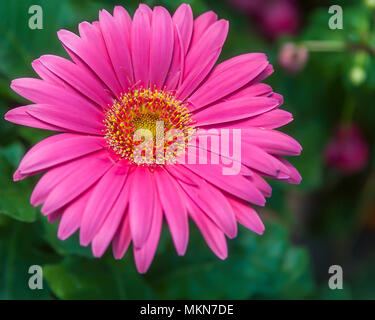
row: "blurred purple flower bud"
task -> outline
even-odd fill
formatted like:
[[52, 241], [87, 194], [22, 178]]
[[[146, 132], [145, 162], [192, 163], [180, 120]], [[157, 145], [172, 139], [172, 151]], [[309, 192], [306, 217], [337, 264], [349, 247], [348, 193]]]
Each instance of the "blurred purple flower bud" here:
[[294, 34], [299, 30], [300, 20], [300, 13], [297, 4], [295, 0], [226, 0], [235, 8], [245, 14], [250, 15], [255, 18], [262, 32], [269, 38], [273, 40], [283, 35], [287, 34], [289, 35]]
[[270, 39], [274, 39], [278, 38], [283, 35], [292, 35], [297, 33], [299, 29], [300, 21], [300, 16], [298, 8], [296, 2], [292, 0], [266, 0], [268, 1], [263, 1], [264, 3], [261, 10], [258, 14], [259, 23], [262, 30]]
[[297, 46], [293, 43], [284, 43], [279, 52], [278, 57], [279, 64], [283, 69], [292, 74], [295, 74], [302, 70], [306, 64], [309, 56], [309, 52], [305, 46]]
[[326, 147], [324, 153], [325, 159], [325, 163], [329, 166], [333, 167], [342, 173], [347, 174], [352, 174], [360, 171], [367, 165], [369, 157], [369, 147], [362, 133], [357, 125], [351, 125], [349, 126], [340, 126], [335, 132], [333, 137]]

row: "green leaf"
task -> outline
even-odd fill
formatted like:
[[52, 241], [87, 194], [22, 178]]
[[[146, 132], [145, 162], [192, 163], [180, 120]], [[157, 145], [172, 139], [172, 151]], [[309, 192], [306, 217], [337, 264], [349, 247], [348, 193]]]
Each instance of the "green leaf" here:
[[19, 143], [15, 143], [10, 145], [5, 148], [1, 149], [1, 153], [9, 163], [12, 167], [17, 167], [22, 158], [22, 157], [24, 153], [24, 147]]
[[16, 143], [0, 149], [0, 214], [5, 214], [17, 220], [25, 222], [33, 222], [36, 218], [36, 210], [29, 202], [29, 196], [31, 192], [31, 187], [28, 181], [23, 181], [15, 183], [12, 178], [13, 172], [18, 164], [23, 154], [23, 148], [21, 144]]
[[24, 222], [34, 222], [36, 219], [36, 215], [37, 209], [32, 206], [24, 195], [20, 195], [22, 188], [18, 189], [14, 188], [4, 189], [0, 191], [0, 214], [4, 214], [13, 218], [14, 219]]
[[0, 300], [5, 299], [45, 299], [50, 298], [50, 292], [47, 284], [44, 282], [42, 290], [31, 290], [28, 285], [29, 278], [33, 275], [28, 273], [30, 266], [37, 265], [41, 266], [46, 263], [57, 262], [57, 257], [37, 236], [37, 226], [23, 224], [10, 219], [7, 224], [0, 226]]
[[352, 291], [349, 284], [344, 284], [343, 289], [337, 289], [333, 290], [328, 287], [328, 282], [320, 286], [316, 299], [323, 300], [348, 300], [353, 298], [352, 293]]
[[76, 258], [70, 257], [65, 259], [62, 263], [55, 265], [48, 265], [44, 267], [44, 274], [53, 292], [58, 298], [65, 299], [141, 299], [152, 298], [151, 290], [145, 283], [141, 275], [137, 274], [133, 267], [119, 263], [114, 262], [112, 258], [108, 264], [105, 259], [95, 260], [90, 260], [82, 258]]
[[[54, 1], [32, 0], [16, 0], [14, 1], [1, 1], [0, 4], [0, 35], [1, 39], [0, 46], [0, 60], [7, 62], [0, 65], [0, 79], [1, 75], [9, 81], [0, 82], [1, 92], [10, 93], [9, 86], [10, 80], [15, 78], [35, 75], [31, 67], [31, 62], [44, 54], [55, 54], [67, 56], [57, 37], [57, 31], [61, 29], [68, 29], [76, 33], [78, 28], [78, 24], [83, 21], [91, 21], [98, 20], [98, 11], [104, 8], [112, 9], [114, 5], [104, 1], [84, 1], [64, 0]], [[32, 15], [28, 13], [29, 9], [33, 5], [38, 5], [42, 8], [43, 14], [43, 29], [29, 29], [29, 20]], [[26, 101], [20, 97], [12, 95], [7, 98], [11, 99], [15, 97], [20, 101]]]
[[312, 275], [311, 262], [308, 253], [305, 249], [297, 248], [289, 248], [284, 257], [281, 270], [283, 277], [281, 278], [279, 291], [277, 295], [272, 298], [279, 299], [301, 299], [301, 297], [308, 297], [313, 292], [314, 286], [314, 281]]
[[303, 123], [295, 130], [295, 134], [303, 147], [303, 151], [299, 157], [292, 158], [291, 161], [299, 171], [302, 177], [302, 181], [300, 186], [297, 186], [299, 190], [311, 191], [320, 187], [323, 182], [323, 151], [328, 136], [322, 123], [316, 119], [312, 119], [307, 123]]
[[172, 252], [156, 257], [155, 267], [150, 269], [149, 280], [154, 287], [159, 299], [236, 299], [259, 298], [272, 298], [282, 296], [283, 298], [308, 297], [314, 288], [314, 284], [311, 271], [309, 267], [309, 258], [305, 250], [293, 248], [288, 240], [285, 229], [271, 222], [267, 227], [264, 236], [258, 236], [248, 231], [241, 229], [239, 238], [233, 240], [233, 245], [229, 251], [229, 255], [226, 261], [221, 261], [212, 255], [208, 249], [204, 250], [201, 244], [197, 244], [194, 234], [190, 244], [191, 248], [185, 257], [178, 257]]
[[47, 218], [40, 215], [40, 219], [43, 230], [42, 234], [44, 239], [53, 247], [55, 251], [64, 256], [70, 255], [74, 255], [81, 256], [89, 258], [94, 258], [89, 247], [84, 247], [80, 245], [77, 233], [71, 237], [63, 241], [57, 238], [58, 222], [52, 224], [48, 222]]

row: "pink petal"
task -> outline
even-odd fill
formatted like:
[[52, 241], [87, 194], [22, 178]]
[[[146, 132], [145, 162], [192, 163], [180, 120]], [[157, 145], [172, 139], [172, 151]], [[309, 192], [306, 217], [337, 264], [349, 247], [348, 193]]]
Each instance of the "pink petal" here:
[[67, 206], [67, 207], [64, 211], [62, 218], [60, 222], [57, 235], [59, 239], [64, 240], [70, 237], [73, 233], [77, 231], [81, 223], [82, 217], [88, 201], [93, 191], [90, 189]]
[[167, 90], [174, 91], [180, 85], [182, 78], [184, 70], [185, 61], [185, 57], [183, 51], [183, 45], [179, 27], [176, 25], [174, 28], [175, 32], [174, 33], [174, 44], [173, 55], [171, 65], [169, 71], [167, 75], [165, 86]]
[[187, 247], [189, 234], [187, 213], [182, 192], [174, 179], [169, 174], [162, 170], [155, 170], [154, 175], [159, 197], [164, 214], [169, 227], [176, 250], [179, 255], [184, 255]]
[[218, 17], [217, 16], [213, 11], [209, 11], [204, 13], [195, 19], [193, 27], [193, 31], [190, 48], [194, 47], [200, 40], [208, 28], [216, 22]]
[[117, 25], [120, 29], [126, 33], [125, 36], [129, 41], [130, 39], [130, 35], [132, 20], [128, 12], [124, 7], [120, 6], [116, 6], [113, 10], [113, 17], [115, 18]]
[[112, 104], [112, 100], [105, 87], [92, 73], [68, 60], [54, 55], [44, 55], [37, 60], [48, 70], [59, 79], [60, 84], [68, 91], [74, 93], [78, 92], [92, 101], [102, 107]]
[[86, 136], [74, 134], [64, 133], [63, 134], [55, 135], [41, 141], [28, 151], [20, 163], [18, 170], [23, 174], [31, 174], [43, 171], [51, 167], [93, 152], [103, 149], [105, 146], [105, 142], [102, 137]]
[[[88, 56], [90, 62], [94, 57], [98, 57], [102, 60], [98, 61], [94, 61], [92, 65], [89, 63], [81, 56], [81, 58], [99, 77], [118, 98], [121, 93], [121, 86], [119, 82], [110, 59], [103, 35], [98, 21], [95, 21], [91, 24], [85, 21], [80, 23], [78, 27], [80, 36], [82, 40], [82, 44], [85, 44], [86, 49], [91, 49]], [[87, 51], [82, 50], [83, 54], [87, 55]], [[93, 51], [95, 51], [96, 55], [93, 55]], [[80, 56], [77, 50], [76, 54]]]
[[[53, 73], [47, 68], [43, 64], [40, 60], [41, 59], [36, 59], [31, 63], [32, 67], [39, 77], [44, 80], [44, 81], [56, 86], [64, 87], [64, 83]], [[70, 89], [68, 86], [68, 90]]]
[[130, 29], [132, 21], [130, 16], [127, 10], [122, 6], [119, 5], [114, 7], [113, 16], [117, 21], [118, 25], [120, 26], [121, 30], [126, 30], [128, 31], [130, 37]]
[[280, 109], [275, 109], [256, 116], [236, 121], [223, 123], [216, 123], [215, 125], [211, 125], [205, 126], [205, 129], [214, 128], [224, 128], [241, 129], [245, 129], [251, 127], [255, 127], [267, 129], [274, 129], [285, 125], [293, 121], [293, 117], [291, 113], [285, 111]]
[[[185, 99], [198, 87], [201, 82], [207, 75], [211, 70], [213, 66], [216, 62], [221, 52], [218, 50], [207, 57], [207, 59], [204, 64], [202, 64], [200, 69], [197, 69], [190, 73], [183, 82], [181, 79], [182, 84], [177, 88], [177, 98], [181, 100]], [[185, 66], [181, 71], [185, 73]]]
[[30, 203], [34, 206], [38, 206], [44, 202], [51, 191], [68, 176], [77, 169], [78, 166], [83, 164], [80, 160], [78, 160], [71, 163], [64, 164], [60, 166], [51, 169], [46, 173], [42, 177], [38, 182], [33, 191], [31, 197]]
[[289, 170], [289, 172], [290, 178], [286, 179], [285, 181], [292, 184], [300, 184], [301, 180], [302, 182], [302, 178], [301, 176], [295, 167], [289, 162], [281, 157], [276, 157], [279, 161], [283, 163]]
[[100, 111], [96, 105], [76, 93], [68, 92], [65, 88], [51, 84], [43, 80], [30, 78], [20, 78], [12, 81], [11, 86], [12, 90], [13, 90], [26, 99], [38, 104], [47, 104], [59, 107], [70, 108], [74, 107], [78, 109], [87, 110], [88, 113], [98, 114]]
[[124, 92], [132, 85], [133, 79], [133, 70], [131, 58], [130, 44], [131, 19], [128, 13], [124, 8], [117, 6], [114, 11], [114, 18], [105, 10], [99, 11], [99, 18], [100, 26], [109, 56], [111, 60], [114, 70]]
[[154, 185], [152, 179], [152, 175], [147, 167], [137, 166], [129, 178], [131, 182], [131, 187], [129, 191], [129, 214], [130, 226], [133, 243], [136, 248], [141, 248], [148, 238], [151, 228], [154, 210], [155, 194]]
[[170, 68], [174, 45], [174, 31], [171, 17], [168, 11], [162, 7], [158, 6], [154, 8], [152, 19], [150, 50], [150, 86], [152, 89], [155, 85], [158, 89], [163, 88], [167, 74]]
[[70, 174], [50, 192], [43, 206], [41, 211], [46, 215], [57, 210], [67, 204], [88, 189], [104, 175], [107, 170], [113, 165], [111, 161], [108, 157], [107, 151], [101, 151], [85, 157], [84, 161], [78, 160], [81, 167]]
[[184, 50], [184, 55], [186, 55], [188, 51], [190, 44], [192, 36], [193, 30], [193, 23], [194, 25], [193, 17], [193, 13], [191, 8], [189, 4], [183, 4], [180, 5], [173, 16], [173, 24], [178, 26], [178, 27], [180, 31], [182, 42]]
[[200, 164], [186, 164], [185, 167], [204, 179], [211, 183], [215, 186], [225, 191], [242, 199], [253, 203], [262, 206], [265, 204], [265, 199], [261, 192], [250, 182], [246, 178], [241, 175], [223, 175], [222, 170], [222, 166], [209, 164], [204, 165]]
[[265, 70], [268, 64], [267, 58], [264, 54], [254, 53], [239, 56], [226, 61], [215, 67], [207, 79], [193, 95], [189, 98], [189, 102], [196, 108], [192, 110], [198, 109], [214, 102], [237, 90], [245, 85], [258, 76], [261, 72]]
[[4, 117], [7, 121], [18, 124], [31, 127], [48, 130], [55, 131], [63, 131], [65, 130], [59, 127], [58, 127], [37, 119], [37, 118], [33, 117], [29, 114], [27, 112], [28, 109], [32, 107], [31, 105], [27, 106], [23, 106], [12, 109], [6, 113]]
[[242, 156], [241, 161], [246, 165], [251, 168], [269, 175], [276, 177], [282, 173], [285, 176], [289, 176], [289, 171], [287, 167], [286, 167], [275, 158], [271, 155], [270, 155], [259, 147], [247, 143], [242, 145], [242, 150], [241, 154]]
[[53, 223], [54, 223], [62, 217], [63, 211], [61, 210], [57, 210], [59, 211], [54, 212], [47, 216], [47, 218], [48, 222]]
[[197, 123], [199, 125], [208, 125], [217, 123], [228, 122], [242, 119], [251, 117], [271, 110], [277, 107], [279, 104], [278, 100], [264, 97], [250, 97], [248, 98], [242, 98], [219, 103], [206, 108], [201, 111], [199, 111], [192, 117]]
[[86, 64], [97, 76], [98, 78], [102, 80], [115, 96], [118, 97], [121, 93], [121, 87], [111, 64], [110, 59], [106, 50], [104, 40], [99, 28], [92, 25], [86, 22], [84, 22], [79, 25], [80, 37], [66, 30], [59, 30], [58, 35], [59, 39], [73, 59], [76, 63], [82, 65], [82, 63]]
[[141, 86], [147, 87], [149, 82], [150, 56], [151, 27], [149, 17], [142, 9], [137, 9], [134, 16], [132, 25], [131, 36], [131, 43], [132, 59], [134, 72], [135, 82], [138, 83], [138, 80]]
[[264, 96], [268, 96], [273, 93], [272, 92], [272, 87], [266, 84], [262, 83], [258, 83], [254, 84], [248, 85], [227, 96], [223, 99], [228, 100], [249, 97]]
[[184, 100], [195, 90], [211, 70], [217, 59], [227, 36], [229, 26], [228, 21], [221, 20], [211, 25], [196, 44], [191, 46], [191, 48], [186, 56], [183, 81], [182, 85], [178, 90], [178, 99]]
[[82, 105], [79, 109], [75, 106], [56, 107], [51, 105], [43, 104], [37, 104], [30, 106], [27, 110], [28, 114], [40, 120], [62, 128], [68, 131], [98, 135], [103, 135], [104, 129], [103, 119], [104, 117], [103, 113], [99, 112], [94, 112], [91, 110], [86, 110]]
[[200, 182], [194, 181], [191, 177], [191, 172], [181, 165], [177, 164], [172, 165], [174, 166], [165, 166], [165, 170], [176, 179], [184, 183], [191, 185], [195, 187], [199, 187], [200, 186]]
[[261, 82], [270, 76], [274, 71], [273, 65], [269, 64], [264, 71], [251, 81], [248, 85], [253, 85]]
[[118, 197], [123, 187], [129, 167], [120, 165], [115, 165], [105, 173], [95, 186], [85, 209], [81, 223], [80, 234], [80, 241], [81, 245], [85, 246], [89, 244], [100, 229], [107, 216], [110, 212], [113, 206], [119, 201]]
[[265, 197], [270, 197], [272, 193], [272, 189], [270, 185], [266, 182], [264, 178], [262, 178], [260, 174], [258, 174], [255, 172], [253, 172], [252, 176], [246, 177], [246, 178], [252, 182], [257, 189], [259, 189]]
[[137, 269], [139, 273], [146, 273], [150, 266], [155, 255], [159, 240], [162, 226], [163, 215], [161, 205], [158, 199], [155, 202], [155, 207], [153, 215], [153, 220], [150, 233], [148, 238], [142, 248], [138, 248], [134, 247], [134, 256]]
[[113, 239], [112, 245], [113, 253], [115, 259], [121, 259], [124, 255], [126, 252], [130, 244], [132, 237], [130, 229], [129, 219], [129, 215], [127, 211], [123, 217], [122, 221]]
[[262, 127], [266, 129], [273, 129], [278, 128], [287, 124], [294, 120], [292, 114], [286, 111], [279, 109], [275, 109], [252, 118], [248, 119], [247, 121], [247, 125], [255, 127]]
[[139, 10], [146, 14], [146, 15], [149, 19], [151, 23], [152, 20], [152, 10], [147, 4], [141, 3], [140, 2], [138, 9]]
[[279, 101], [279, 106], [280, 106], [284, 103], [284, 99], [282, 95], [277, 93], [272, 92], [269, 96], [271, 98], [275, 99]]
[[203, 236], [207, 244], [210, 248], [219, 258], [223, 260], [227, 258], [228, 252], [226, 241], [224, 234], [205, 214], [193, 201], [188, 201], [189, 210], [189, 214], [199, 229]]
[[166, 83], [166, 87], [171, 90], [174, 90], [181, 81], [184, 72], [185, 56], [189, 48], [190, 43], [192, 35], [193, 25], [193, 14], [190, 6], [186, 4], [182, 4], [176, 11], [172, 19], [174, 26], [174, 44], [173, 55], [170, 69], [167, 78]]
[[[239, 174], [247, 176], [247, 175], [252, 176], [252, 171], [246, 166], [241, 162], [241, 153], [230, 156], [228, 154], [224, 154], [218, 150], [214, 146], [210, 140], [216, 136], [218, 139], [220, 134], [217, 130], [213, 132], [207, 131], [203, 131], [199, 130], [191, 136], [188, 146], [188, 152], [182, 155], [177, 159], [177, 163], [182, 164], [186, 163], [199, 164], [206, 164], [208, 163], [216, 166], [217, 164], [221, 169], [222, 175], [225, 168], [226, 168], [230, 171], [224, 163], [215, 164], [215, 162], [211, 162], [213, 159], [221, 157], [223, 160], [227, 160], [229, 163], [233, 162], [237, 162], [240, 167], [240, 171]], [[235, 150], [232, 146], [232, 142], [233, 141], [229, 140], [229, 150]], [[217, 141], [220, 143], [220, 140]]]
[[207, 183], [202, 180], [202, 188], [198, 189], [185, 185], [182, 185], [182, 187], [192, 200], [230, 239], [236, 237], [237, 233], [237, 225], [236, 221], [235, 216], [231, 207], [226, 198], [221, 191]]
[[126, 212], [126, 208], [128, 204], [129, 185], [125, 181], [125, 183], [114, 205], [102, 226], [95, 236], [92, 242], [92, 250], [95, 257], [101, 257], [104, 253], [111, 241], [113, 239]]
[[259, 146], [267, 152], [278, 155], [286, 155], [295, 156], [300, 155], [302, 148], [300, 144], [295, 140], [289, 136], [281, 132], [273, 130], [268, 130], [260, 128], [251, 128], [247, 129], [242, 129], [242, 139], [244, 143], [253, 144]]
[[242, 201], [235, 200], [231, 198], [228, 198], [228, 200], [232, 206], [234, 211], [236, 215], [237, 220], [243, 225], [250, 230], [260, 235], [264, 234], [263, 233], [265, 228], [261, 220], [256, 212], [251, 206], [247, 204]]

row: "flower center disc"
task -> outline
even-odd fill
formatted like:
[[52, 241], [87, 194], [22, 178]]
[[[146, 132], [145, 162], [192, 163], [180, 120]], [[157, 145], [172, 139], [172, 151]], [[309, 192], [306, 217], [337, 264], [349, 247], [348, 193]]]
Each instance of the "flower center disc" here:
[[[117, 101], [113, 105], [106, 113], [104, 121], [105, 127], [105, 137], [107, 142], [114, 152], [122, 157], [127, 159], [133, 163], [140, 164], [161, 164], [173, 162], [174, 159], [184, 152], [190, 136], [194, 131], [191, 118], [189, 111], [184, 103], [178, 100], [170, 93], [154, 89], [136, 89], [125, 94]], [[141, 151], [142, 158], [141, 162], [137, 154]]]

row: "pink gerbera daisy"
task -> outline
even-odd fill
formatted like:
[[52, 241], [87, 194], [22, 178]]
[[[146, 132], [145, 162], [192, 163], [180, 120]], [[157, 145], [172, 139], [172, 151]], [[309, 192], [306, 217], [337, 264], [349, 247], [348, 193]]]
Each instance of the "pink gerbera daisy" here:
[[[147, 271], [154, 257], [164, 218], [168, 225], [177, 253], [183, 256], [188, 244], [188, 217], [196, 223], [208, 245], [220, 259], [227, 258], [226, 236], [233, 239], [237, 233], [237, 222], [261, 235], [265, 228], [251, 204], [264, 206], [266, 197], [271, 196], [271, 188], [263, 177], [270, 177], [292, 183], [299, 183], [301, 179], [295, 168], [281, 156], [298, 156], [302, 148], [294, 139], [274, 129], [292, 121], [292, 114], [279, 109], [283, 99], [269, 86], [261, 82], [274, 71], [264, 54], [254, 53], [241, 55], [215, 66], [228, 32], [228, 21], [217, 19], [216, 13], [208, 12], [194, 19], [190, 5], [182, 4], [172, 16], [162, 7], [151, 8], [141, 3], [132, 20], [124, 7], [116, 6], [112, 15], [104, 10], [99, 13], [99, 21], [79, 24], [79, 36], [65, 30], [58, 31], [58, 37], [74, 62], [57, 56], [45, 55], [34, 61], [32, 66], [41, 79], [25, 78], [14, 80], [10, 86], [13, 90], [34, 103], [10, 110], [5, 117], [8, 121], [23, 125], [60, 132], [38, 143], [26, 154], [14, 176], [15, 181], [44, 172], [31, 196], [31, 204], [35, 206], [43, 205], [41, 211], [52, 222], [59, 220], [58, 237], [63, 241], [79, 229], [80, 242], [84, 247], [91, 243], [94, 256], [101, 257], [111, 242], [115, 259], [121, 259], [132, 241], [137, 270], [142, 273]], [[238, 172], [227, 173], [228, 165], [239, 166]], [[217, 147], [216, 138], [226, 142]], [[142, 161], [134, 159], [137, 149]]]

